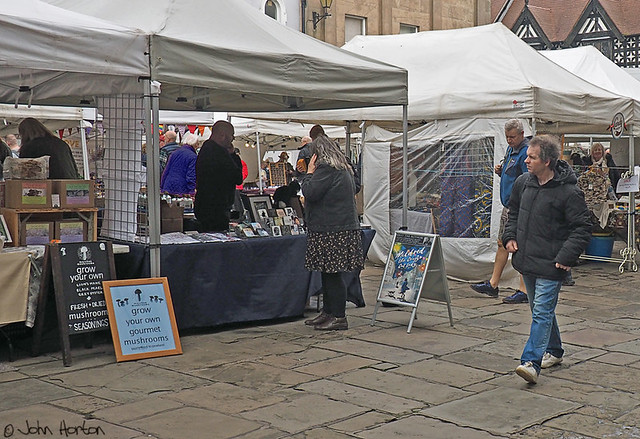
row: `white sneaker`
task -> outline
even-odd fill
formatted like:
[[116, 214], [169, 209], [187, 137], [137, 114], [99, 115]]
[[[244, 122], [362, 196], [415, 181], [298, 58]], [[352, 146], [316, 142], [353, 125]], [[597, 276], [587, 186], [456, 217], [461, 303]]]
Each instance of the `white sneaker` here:
[[543, 356], [541, 364], [541, 368], [545, 369], [559, 364], [562, 363], [563, 359], [562, 357], [556, 357], [548, 352], [546, 352]]
[[536, 383], [538, 378], [538, 374], [531, 361], [525, 363], [518, 366], [515, 371], [517, 375], [518, 375], [528, 382], [534, 384]]

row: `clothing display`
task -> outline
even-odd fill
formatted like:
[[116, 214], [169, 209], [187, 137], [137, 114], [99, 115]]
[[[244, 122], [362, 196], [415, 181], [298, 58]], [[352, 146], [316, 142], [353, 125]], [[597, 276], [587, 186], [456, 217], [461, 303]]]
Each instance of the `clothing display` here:
[[577, 186], [583, 191], [585, 198], [585, 202], [590, 209], [607, 201], [608, 190], [611, 185], [608, 174], [598, 170], [592, 170], [590, 169], [582, 174], [578, 179]]

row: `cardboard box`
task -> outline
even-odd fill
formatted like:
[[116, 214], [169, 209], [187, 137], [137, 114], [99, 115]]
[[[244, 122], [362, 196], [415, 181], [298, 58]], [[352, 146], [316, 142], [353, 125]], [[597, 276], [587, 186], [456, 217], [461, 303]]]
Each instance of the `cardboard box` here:
[[161, 233], [179, 232], [183, 232], [183, 222], [182, 218], [178, 219], [161, 219]]
[[33, 222], [28, 222], [22, 225], [22, 229], [20, 235], [20, 245], [44, 245], [49, 244], [54, 237], [54, 223], [49, 221], [35, 221]]
[[179, 232], [183, 232], [183, 223], [184, 207], [178, 206], [175, 202], [170, 205], [164, 200], [161, 200], [161, 233]]
[[36, 209], [51, 208], [52, 180], [19, 180], [11, 179], [5, 181], [5, 207], [17, 209]]
[[95, 189], [93, 180], [75, 180], [67, 179], [65, 180], [52, 180], [52, 193], [60, 195], [60, 208], [80, 208], [95, 207]]
[[61, 240], [61, 243], [78, 242], [83, 242], [88, 241], [88, 226], [86, 222], [82, 220], [77, 220], [72, 219], [68, 220], [64, 220], [56, 221], [55, 226], [55, 239]]

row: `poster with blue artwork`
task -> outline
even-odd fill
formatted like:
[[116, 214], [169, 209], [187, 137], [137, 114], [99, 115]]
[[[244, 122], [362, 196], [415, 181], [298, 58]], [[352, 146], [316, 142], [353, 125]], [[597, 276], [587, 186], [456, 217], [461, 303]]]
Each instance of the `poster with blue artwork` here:
[[419, 235], [397, 234], [394, 240], [383, 281], [381, 299], [406, 303], [415, 303], [423, 281], [433, 242], [433, 236]]

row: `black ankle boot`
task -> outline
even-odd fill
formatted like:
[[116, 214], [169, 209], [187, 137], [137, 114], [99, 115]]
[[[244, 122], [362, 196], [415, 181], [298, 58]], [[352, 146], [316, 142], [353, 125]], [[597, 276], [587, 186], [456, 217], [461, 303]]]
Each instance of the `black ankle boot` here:
[[319, 314], [319, 315], [312, 319], [307, 320], [303, 323], [308, 326], [314, 326], [325, 322], [331, 318], [333, 317], [323, 311]]
[[314, 328], [316, 330], [344, 330], [348, 329], [348, 325], [346, 317], [339, 318], [330, 316], [330, 318], [324, 322], [320, 324], [315, 325]]

